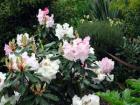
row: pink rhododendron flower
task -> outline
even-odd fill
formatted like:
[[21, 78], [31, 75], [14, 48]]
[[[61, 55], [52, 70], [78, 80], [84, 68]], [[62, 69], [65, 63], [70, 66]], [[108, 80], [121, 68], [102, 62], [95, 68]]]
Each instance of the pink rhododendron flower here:
[[9, 45], [5, 44], [4, 51], [5, 49], [5, 55], [8, 55], [13, 52]]
[[84, 62], [88, 57], [90, 50], [90, 44], [89, 46], [90, 37], [87, 37], [83, 39], [83, 40], [79, 38], [75, 39], [72, 44], [67, 42], [68, 41], [65, 41], [63, 46], [64, 50], [64, 57], [69, 60], [74, 61], [79, 60], [77, 59], [81, 60], [82, 63], [84, 63]]
[[50, 16], [47, 15], [46, 18], [47, 22], [46, 20], [46, 27], [52, 27], [54, 24], [54, 15], [53, 14]]
[[40, 25], [44, 25], [46, 20], [46, 13], [40, 9], [39, 8], [39, 12], [37, 16], [38, 20]]
[[114, 61], [113, 61], [110, 59], [106, 57], [104, 58], [100, 61], [99, 60], [98, 64], [101, 69], [103, 73], [110, 73], [114, 68]]
[[49, 12], [48, 8], [46, 8], [43, 10], [39, 9], [39, 12], [37, 16], [38, 20], [40, 25], [46, 25], [46, 27], [52, 27], [54, 25], [54, 21], [53, 17], [55, 17], [53, 15], [49, 16], [48, 14]]
[[45, 14], [49, 14], [49, 10], [48, 7], [45, 7], [43, 11]]

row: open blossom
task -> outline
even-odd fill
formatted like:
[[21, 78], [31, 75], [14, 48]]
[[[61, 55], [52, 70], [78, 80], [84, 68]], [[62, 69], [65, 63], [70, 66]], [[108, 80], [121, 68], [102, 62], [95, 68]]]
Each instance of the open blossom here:
[[98, 66], [99, 66], [103, 73], [110, 73], [114, 68], [114, 61], [113, 61], [110, 59], [106, 57], [104, 58], [100, 61], [98, 62]]
[[68, 23], [64, 23], [63, 25], [57, 24], [56, 27], [55, 33], [56, 32], [55, 36], [57, 36], [59, 40], [65, 37], [74, 38], [75, 36], [74, 37], [73, 27], [70, 27]]
[[34, 53], [32, 53], [31, 57], [30, 55], [29, 57], [27, 52], [25, 52], [20, 55], [22, 56], [16, 56], [15, 54], [11, 54], [9, 55], [9, 59], [12, 63], [12, 69], [16, 70], [20, 69], [24, 69], [26, 67], [30, 67], [30, 70], [37, 70], [39, 68], [39, 64], [36, 58]]
[[43, 10], [39, 9], [39, 12], [37, 16], [38, 20], [40, 25], [46, 25], [46, 27], [52, 27], [54, 24], [54, 15], [49, 16], [48, 13], [49, 15], [49, 10], [50, 9], [46, 8]]
[[4, 105], [8, 102], [10, 102], [10, 105], [15, 105], [17, 101], [18, 101], [20, 97], [20, 93], [19, 93], [15, 91], [14, 92], [14, 96], [13, 94], [10, 98], [8, 95], [2, 96], [0, 101], [0, 105]]
[[5, 74], [1, 72], [0, 73], [0, 92], [4, 87], [4, 82], [6, 78], [6, 74]]
[[21, 56], [25, 62], [26, 66], [29, 66], [30, 68], [30, 70], [37, 70], [39, 68], [39, 64], [36, 58], [34, 53], [32, 53], [31, 57], [30, 55], [29, 57], [27, 52], [24, 52]]
[[23, 33], [25, 34], [18, 34], [17, 37], [17, 45], [21, 47], [22, 47], [26, 46], [29, 42], [30, 41], [29, 36], [29, 34], [27, 33]]
[[46, 27], [48, 28], [53, 26], [54, 24], [54, 15], [53, 14], [50, 16], [47, 15], [46, 18]]
[[82, 100], [79, 98], [81, 97], [79, 97], [76, 95], [75, 95], [72, 100], [72, 105], [82, 105]]
[[51, 80], [56, 78], [57, 71], [58, 73], [59, 71], [59, 67], [60, 61], [58, 60], [54, 60], [52, 61], [48, 58], [44, 59], [43, 60], [41, 63], [40, 67], [36, 73], [40, 74], [42, 77], [41, 76], [42, 81], [45, 81], [50, 82]]
[[67, 59], [72, 61], [81, 60], [81, 61], [83, 64], [86, 59], [87, 59], [90, 52], [90, 44], [89, 46], [90, 37], [85, 37], [83, 40], [79, 38], [75, 39], [72, 44], [67, 42], [68, 41], [65, 41], [63, 47], [64, 53], [64, 57]]
[[5, 49], [5, 55], [8, 55], [13, 52], [9, 45], [5, 44], [4, 51]]
[[81, 98], [81, 99], [77, 96], [75, 95], [72, 100], [73, 100], [73, 101], [72, 105], [100, 105], [100, 100], [99, 96], [98, 96], [94, 94], [88, 94], [90, 95], [86, 95]]

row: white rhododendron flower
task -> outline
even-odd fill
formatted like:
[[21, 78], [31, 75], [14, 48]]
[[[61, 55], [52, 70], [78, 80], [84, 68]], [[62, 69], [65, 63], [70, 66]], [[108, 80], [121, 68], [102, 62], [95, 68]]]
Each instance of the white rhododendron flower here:
[[47, 81], [47, 82], [51, 81], [51, 80], [56, 78], [57, 71], [58, 73], [59, 71], [59, 67], [60, 61], [58, 60], [54, 60], [52, 61], [48, 58], [44, 59], [43, 59], [41, 63], [40, 67], [36, 73], [40, 74], [42, 77], [41, 76], [42, 81]]
[[90, 52], [88, 53], [92, 54], [96, 53], [94, 52], [94, 48], [90, 47]]
[[9, 102], [10, 102], [10, 105], [15, 105], [17, 101], [18, 101], [20, 97], [20, 93], [19, 93], [15, 91], [14, 92], [14, 96], [13, 94], [10, 98], [8, 95], [2, 96], [0, 103], [0, 105], [4, 105]]
[[63, 37], [75, 38], [74, 34], [73, 27], [69, 27], [69, 25], [70, 24], [66, 23], [62, 25], [58, 24], [57, 23], [56, 28], [55, 32], [56, 32], [55, 36], [57, 36], [59, 40], [65, 38]]
[[0, 105], [5, 105], [9, 100], [4, 96], [1, 97]]
[[99, 96], [98, 96], [94, 94], [88, 94], [90, 95], [86, 95], [81, 98], [81, 99], [77, 96], [75, 95], [72, 100], [72, 102], [73, 100], [72, 105], [100, 105], [100, 100]]
[[9, 54], [8, 59], [9, 57], [9, 61], [10, 59], [12, 63], [12, 69], [17, 70], [18, 69], [17, 64], [16, 60], [17, 62], [17, 56], [14, 54]]
[[81, 97], [79, 97], [76, 95], [75, 95], [72, 100], [72, 105], [82, 105], [82, 100], [79, 98]]
[[30, 70], [37, 70], [39, 68], [39, 64], [36, 58], [34, 53], [33, 52], [31, 56], [29, 56], [27, 52], [25, 52], [20, 55], [22, 56], [17, 56], [14, 54], [10, 54], [9, 56], [9, 60], [11, 60], [12, 64], [12, 69], [16, 70], [20, 69], [18, 67], [17, 60], [21, 57], [23, 61], [24, 62], [20, 62], [24, 64], [21, 64], [25, 66], [23, 67], [30, 67]]
[[4, 82], [6, 78], [6, 74], [1, 72], [0, 73], [0, 92], [4, 87]]
[[23, 33], [25, 34], [18, 34], [17, 37], [17, 45], [21, 47], [25, 45], [23, 44], [27, 45], [30, 40], [29, 35], [28, 33]]
[[24, 59], [26, 66], [29, 66], [30, 68], [30, 70], [35, 70], [39, 68], [39, 64], [37, 60], [36, 59], [35, 54], [33, 52], [31, 56], [30, 55], [29, 57], [27, 52], [25, 52], [20, 56]]
[[13, 105], [17, 104], [16, 103], [19, 99], [21, 95], [21, 94], [15, 91], [14, 90], [14, 94], [11, 98], [10, 96], [10, 103]]

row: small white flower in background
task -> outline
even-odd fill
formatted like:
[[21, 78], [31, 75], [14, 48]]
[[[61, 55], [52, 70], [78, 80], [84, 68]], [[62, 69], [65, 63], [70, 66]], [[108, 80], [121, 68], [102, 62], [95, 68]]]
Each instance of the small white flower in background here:
[[76, 95], [75, 95], [72, 100], [72, 105], [82, 105], [82, 100]]
[[16, 60], [17, 62], [17, 56], [14, 54], [9, 54], [8, 59], [9, 57], [9, 61], [10, 59], [12, 63], [12, 69], [17, 70], [18, 69], [17, 64]]
[[75, 38], [74, 34], [73, 27], [70, 27], [68, 23], [64, 23], [63, 25], [57, 24], [56, 27], [55, 33], [56, 32], [55, 36], [57, 36], [59, 40], [65, 38], [63, 37]]
[[1, 72], [0, 73], [0, 92], [4, 87], [4, 82], [6, 78], [6, 74]]
[[90, 95], [86, 95], [81, 98], [81, 99], [77, 96], [75, 95], [72, 100], [72, 105], [100, 105], [100, 100], [99, 96], [98, 96], [94, 94], [88, 94]]
[[30, 55], [29, 57], [27, 52], [25, 52], [20, 56], [24, 59], [26, 66], [29, 66], [30, 68], [30, 70], [37, 70], [39, 68], [39, 64], [37, 60], [36, 61], [35, 53], [32, 53], [31, 57]]
[[90, 47], [90, 52], [88, 53], [92, 54], [96, 53], [94, 52], [94, 48]]
[[100, 100], [99, 96], [98, 96], [94, 94], [90, 94], [88, 95], [84, 95], [86, 96], [82, 97], [82, 105], [100, 105]]
[[17, 45], [21, 47], [22, 47], [28, 44], [29, 40], [30, 40], [29, 35], [28, 33], [23, 33], [25, 34], [18, 34], [17, 37]]
[[52, 61], [48, 58], [42, 60], [40, 68], [38, 69], [36, 73], [40, 74], [42, 77], [40, 77], [42, 81], [45, 81], [50, 82], [51, 80], [56, 78], [57, 71], [58, 73], [59, 71], [59, 67], [60, 61], [58, 60], [54, 60]]
[[14, 96], [13, 94], [11, 98], [10, 96], [10, 100], [9, 98], [11, 104], [13, 105], [17, 104], [16, 103], [19, 99], [21, 95], [19, 95], [21, 94], [15, 91], [14, 92]]
[[18, 101], [20, 97], [20, 93], [19, 93], [15, 91], [14, 92], [14, 96], [13, 94], [10, 98], [8, 95], [2, 96], [0, 103], [0, 105], [4, 105], [9, 102], [10, 102], [11, 105], [15, 105], [17, 101]]
[[4, 96], [1, 97], [0, 105], [5, 105], [9, 100]]

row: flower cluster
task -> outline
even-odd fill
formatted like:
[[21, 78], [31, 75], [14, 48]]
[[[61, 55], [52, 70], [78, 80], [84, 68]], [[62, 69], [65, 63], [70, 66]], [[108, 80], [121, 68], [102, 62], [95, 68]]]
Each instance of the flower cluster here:
[[[8, 60], [6, 62], [6, 66], [8, 67], [9, 71], [23, 71], [27, 69], [27, 70], [34, 71], [37, 73], [41, 74], [42, 77], [39, 78], [41, 78], [45, 81], [49, 81], [56, 78], [55, 77], [55, 76], [58, 71], [59, 73], [59, 66], [60, 62], [59, 60], [53, 61], [51, 61], [49, 57], [46, 54], [47, 58], [44, 58], [40, 63], [38, 60], [35, 53], [30, 53], [28, 51], [24, 51], [24, 52], [21, 50], [23, 46], [23, 45], [27, 45], [27, 43], [29, 47], [30, 46], [30, 42], [29, 44], [31, 38], [29, 38], [29, 34], [26, 33], [24, 34], [17, 35], [17, 47], [16, 45], [17, 49], [16, 48], [15, 52], [10, 53], [6, 56], [8, 56]], [[5, 51], [6, 55], [8, 51], [6, 49]], [[18, 48], [19, 46], [20, 48], [20, 49]], [[7, 47], [6, 45], [5, 47]], [[30, 56], [28, 55], [30, 54]]]
[[54, 16], [53, 13], [50, 17], [48, 14], [49, 14], [49, 10], [50, 9], [46, 8], [43, 10], [39, 9], [39, 12], [37, 16], [38, 20], [40, 25], [46, 25], [46, 27], [52, 27], [54, 24], [54, 18], [53, 20]]
[[69, 27], [69, 25], [70, 24], [66, 23], [62, 25], [58, 24], [56, 26], [55, 32], [56, 32], [55, 36], [57, 36], [59, 40], [64, 38], [65, 37], [71, 38], [75, 38], [73, 30], [73, 27]]
[[[114, 77], [114, 75], [109, 73], [111, 73], [111, 72], [114, 68], [114, 61], [113, 61], [110, 59], [106, 57], [104, 58], [100, 61], [97, 61], [95, 62], [96, 64], [99, 68], [92, 70], [97, 74], [97, 78], [93, 78], [94, 82], [95, 80], [97, 84], [98, 83], [104, 80], [105, 78], [107, 81], [111, 81], [109, 82], [113, 81]], [[93, 66], [95, 65], [94, 63]]]
[[72, 43], [67, 43], [69, 42], [65, 41], [63, 46], [64, 56], [65, 58], [72, 61], [81, 60], [81, 61], [83, 64], [86, 59], [87, 59], [90, 52], [90, 44], [89, 46], [90, 37], [87, 37], [82, 40], [81, 38], [78, 38], [72, 41]]
[[42, 61], [40, 64], [41, 64], [37, 72], [36, 73], [40, 74], [42, 76], [41, 79], [43, 81], [51, 82], [49, 81], [56, 78], [57, 71], [58, 72], [59, 72], [59, 68], [60, 60], [57, 60], [51, 61], [49, 58], [50, 55], [48, 56], [44, 59]]
[[99, 96], [98, 96], [94, 94], [88, 94], [90, 95], [86, 95], [81, 98], [81, 99], [77, 96], [75, 95], [72, 100], [73, 100], [73, 101], [72, 105], [100, 105], [100, 100]]

